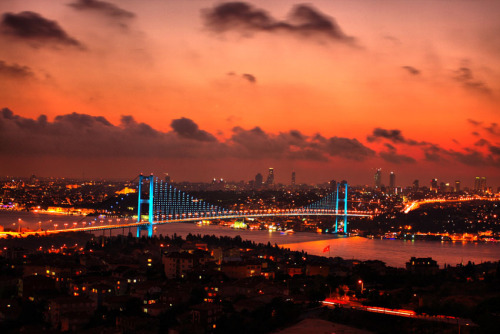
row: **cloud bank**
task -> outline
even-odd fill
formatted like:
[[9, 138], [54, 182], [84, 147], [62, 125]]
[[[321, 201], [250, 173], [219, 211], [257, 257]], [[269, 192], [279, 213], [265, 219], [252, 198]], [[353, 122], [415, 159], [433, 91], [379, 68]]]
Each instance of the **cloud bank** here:
[[414, 164], [418, 160], [414, 157], [399, 153], [398, 149], [406, 147], [414, 147], [422, 153], [423, 161], [441, 163], [445, 162], [458, 163], [470, 166], [489, 166], [500, 167], [500, 147], [486, 140], [479, 140], [474, 147], [457, 151], [443, 148], [435, 144], [405, 138], [400, 130], [376, 128], [368, 138], [368, 142], [378, 142], [384, 144], [379, 151], [364, 144], [357, 139], [336, 136], [326, 137], [319, 134], [309, 136], [295, 130], [273, 134], [256, 127], [249, 129], [235, 126], [227, 139], [219, 139], [214, 135], [200, 128], [193, 120], [184, 117], [172, 120], [169, 131], [159, 131], [147, 124], [138, 122], [131, 116], [122, 116], [120, 123], [115, 125], [108, 121], [105, 117], [74, 113], [56, 116], [53, 121], [49, 121], [45, 115], [41, 115], [36, 119], [26, 118], [15, 114], [5, 107], [0, 113], [0, 157], [29, 156], [35, 158], [43, 156], [104, 158], [108, 159], [121, 158], [161, 157], [168, 159], [219, 159], [223, 158], [240, 159], [251, 161], [264, 159], [328, 163], [334, 159], [356, 162], [378, 159], [391, 164]]
[[230, 2], [217, 5], [213, 8], [207, 9], [202, 12], [205, 26], [209, 29], [217, 33], [222, 33], [230, 31], [237, 31], [247, 36], [251, 36], [256, 33], [262, 32], [271, 33], [282, 33], [304, 38], [321, 38], [319, 39], [349, 44], [353, 44], [355, 39], [345, 34], [335, 20], [320, 12], [311, 6], [303, 4], [294, 6], [291, 11], [287, 20], [277, 20], [270, 14], [264, 10], [255, 7], [250, 4], [243, 2]]
[[17, 14], [13, 13], [4, 13], [0, 22], [0, 28], [3, 34], [10, 36], [21, 41], [26, 41], [34, 43], [33, 46], [39, 46], [47, 44], [52, 44], [78, 47], [83, 48], [82, 44], [74, 38], [67, 34], [56, 21], [50, 20], [43, 17], [37, 13], [29, 11], [25, 11]]

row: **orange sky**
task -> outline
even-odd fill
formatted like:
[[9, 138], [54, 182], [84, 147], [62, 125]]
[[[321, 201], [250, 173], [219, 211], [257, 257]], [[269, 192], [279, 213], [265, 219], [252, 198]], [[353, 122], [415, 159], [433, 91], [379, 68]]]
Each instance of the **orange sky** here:
[[[119, 174], [112, 170], [117, 156], [89, 157], [78, 162], [55, 149], [34, 154], [34, 146], [25, 151], [0, 150], [0, 157], [9, 162], [0, 166], [0, 173], [11, 175], [36, 173], [49, 176], [60, 173], [66, 176], [126, 176], [143, 170], [166, 171], [180, 180], [205, 180], [213, 176], [247, 180], [271, 166], [280, 166], [279, 182], [288, 182], [292, 168], [299, 171], [303, 182], [319, 182], [348, 177], [354, 183], [372, 183], [373, 168], [396, 171], [403, 186], [418, 178], [423, 181], [435, 176], [449, 183], [459, 178], [467, 185], [477, 175], [486, 175], [494, 187], [500, 185], [500, 129], [493, 124], [499, 123], [500, 65], [500, 3], [496, 1], [371, 1], [313, 1], [301, 7], [294, 1], [257, 1], [234, 3], [214, 1], [123, 1], [71, 0], [57, 1], [3, 0], [0, 5], [0, 108], [6, 108], [25, 121], [46, 115], [49, 123], [56, 122], [56, 117], [74, 113], [104, 118], [117, 128], [116, 140], [128, 134], [120, 124], [122, 115], [132, 115], [137, 123], [146, 123], [171, 142], [179, 136], [188, 141], [195, 140], [171, 127], [172, 120], [187, 118], [214, 139], [206, 150], [213, 153], [202, 156], [191, 151], [173, 156], [163, 152], [157, 157], [152, 153], [146, 159], [136, 152], [119, 158], [125, 166]], [[233, 127], [249, 131], [258, 126], [267, 137], [264, 146], [275, 145], [281, 133], [298, 130], [304, 137], [300, 145], [288, 143], [267, 156], [240, 143], [252, 156], [239, 157]], [[0, 137], [3, 145], [17, 145], [16, 141], [39, 141], [52, 135], [42, 131], [28, 138], [26, 125], [15, 123], [4, 115], [3, 126], [15, 129]], [[349, 156], [345, 141], [329, 138], [344, 138], [359, 143], [362, 156]], [[367, 140], [376, 128], [389, 131], [397, 129], [402, 136], [380, 136]], [[103, 162], [102, 170], [92, 167], [91, 158]], [[313, 140], [316, 133], [327, 140], [319, 144]], [[138, 136], [135, 140], [147, 144], [147, 138]], [[76, 145], [89, 145], [83, 140]], [[313, 150], [316, 158], [308, 157]]]

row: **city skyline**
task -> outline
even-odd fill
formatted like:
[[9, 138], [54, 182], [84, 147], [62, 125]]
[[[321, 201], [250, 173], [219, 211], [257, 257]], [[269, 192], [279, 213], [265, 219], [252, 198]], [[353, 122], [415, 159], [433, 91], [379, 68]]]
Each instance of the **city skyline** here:
[[230, 180], [249, 180], [273, 166], [277, 183], [289, 184], [291, 172], [296, 172], [296, 183], [315, 183], [345, 179], [354, 184], [373, 184], [373, 175], [378, 167], [383, 171], [382, 183], [388, 186], [390, 170], [397, 174], [396, 186], [407, 186], [417, 178], [424, 187], [434, 178], [453, 184], [458, 179], [464, 187], [472, 187], [475, 176], [485, 177], [494, 190], [500, 183], [500, 130], [498, 123], [500, 80], [500, 42], [498, 38], [500, 3], [492, 1], [454, 1], [426, 2], [388, 1], [313, 1], [306, 6], [294, 1], [269, 2], [263, 1], [236, 2], [202, 1], [179, 2], [101, 1], [4, 1], [0, 8], [0, 43], [10, 47], [0, 49], [0, 144], [0, 175], [131, 178], [141, 172], [159, 175], [167, 170], [177, 180], [200, 181], [222, 176]]

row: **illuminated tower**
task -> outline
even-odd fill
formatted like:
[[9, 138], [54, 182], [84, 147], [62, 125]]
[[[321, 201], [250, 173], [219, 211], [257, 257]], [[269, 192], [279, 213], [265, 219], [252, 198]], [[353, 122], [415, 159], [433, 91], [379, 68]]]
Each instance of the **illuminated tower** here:
[[395, 184], [396, 180], [396, 176], [395, 176], [394, 172], [391, 171], [390, 174], [390, 183], [389, 185], [391, 190], [395, 189], [396, 185]]
[[455, 192], [460, 192], [461, 184], [462, 183], [458, 180], [456, 181], [455, 182]]
[[381, 188], [381, 179], [382, 175], [380, 167], [375, 173], [374, 176], [374, 182], [376, 190]]
[[[137, 237], [139, 238], [142, 230], [147, 231], [148, 237], [153, 237], [153, 225], [154, 219], [153, 210], [154, 182], [154, 178], [153, 174], [147, 177], [140, 174], [139, 178], [138, 189], [137, 225], [142, 222], [143, 224], [137, 226]], [[143, 203], [148, 205], [148, 219], [146, 222], [142, 221], [142, 213], [141, 209]], [[142, 193], [143, 183], [148, 183], [149, 190], [147, 198], [143, 198]]]
[[296, 185], [296, 174], [294, 170], [291, 175], [291, 185], [294, 186]]

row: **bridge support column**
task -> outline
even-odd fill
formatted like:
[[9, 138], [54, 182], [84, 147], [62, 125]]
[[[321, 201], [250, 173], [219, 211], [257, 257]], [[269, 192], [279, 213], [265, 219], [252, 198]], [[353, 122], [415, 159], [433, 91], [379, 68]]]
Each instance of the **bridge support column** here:
[[[345, 195], [343, 200], [344, 204], [344, 213], [343, 215], [344, 219], [342, 232], [347, 234], [347, 228], [348, 224], [347, 219], [347, 213], [348, 189], [348, 185], [349, 184], [345, 183]], [[336, 213], [335, 220], [335, 228], [334, 232], [337, 233], [339, 232], [338, 227], [339, 216], [338, 215], [339, 205], [339, 201], [341, 201], [339, 198], [339, 192], [340, 184], [337, 184], [336, 194], [335, 213]]]
[[338, 215], [339, 197], [339, 184], [337, 183], [336, 193], [335, 200], [336, 198], [335, 214], [336, 212], [335, 221], [335, 228], [334, 233], [338, 233]]
[[[139, 238], [142, 230], [146, 230], [148, 234], [148, 238], [153, 236], [153, 225], [154, 217], [153, 212], [154, 178], [152, 174], [148, 177], [144, 177], [142, 174], [139, 176], [138, 195], [138, 215], [137, 222], [140, 223], [141, 221], [141, 210], [142, 204], [148, 204], [148, 222], [145, 224], [137, 227], [137, 237]], [[144, 179], [149, 179], [149, 195], [147, 199], [142, 199], [142, 184]]]
[[347, 225], [348, 227], [347, 216], [347, 207], [348, 189], [348, 185], [346, 181], [345, 186], [345, 191], [344, 208], [344, 233], [348, 234]]

